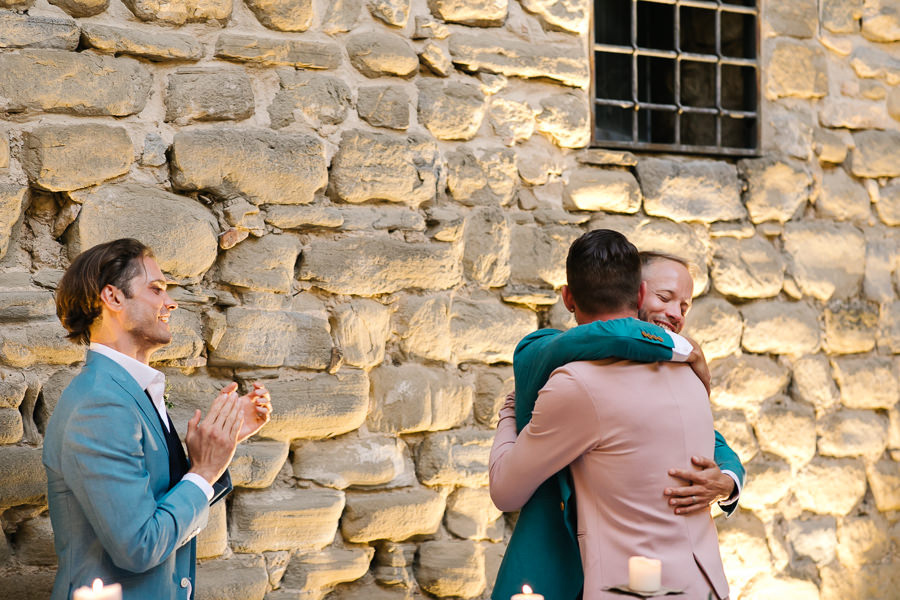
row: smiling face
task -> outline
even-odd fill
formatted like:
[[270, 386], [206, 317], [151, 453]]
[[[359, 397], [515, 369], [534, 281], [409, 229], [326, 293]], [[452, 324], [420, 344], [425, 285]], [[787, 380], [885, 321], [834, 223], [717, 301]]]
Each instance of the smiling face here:
[[131, 338], [131, 342], [135, 347], [151, 352], [171, 342], [172, 336], [169, 326], [169, 315], [178, 306], [167, 293], [167, 281], [154, 259], [150, 257], [145, 257], [141, 259], [142, 268], [134, 278], [130, 280], [130, 297], [123, 294], [121, 301], [123, 308], [120, 318], [124, 333]]
[[656, 259], [645, 265], [642, 270], [642, 278], [647, 287], [643, 302], [639, 310], [639, 319], [650, 322], [679, 334], [684, 327], [685, 317], [692, 303], [693, 280], [688, 270], [683, 264], [667, 259]]

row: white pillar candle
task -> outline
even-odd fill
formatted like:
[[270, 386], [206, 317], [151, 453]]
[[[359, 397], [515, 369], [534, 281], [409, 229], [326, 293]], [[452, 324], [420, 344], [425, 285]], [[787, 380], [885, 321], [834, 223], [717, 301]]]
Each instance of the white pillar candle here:
[[650, 592], [660, 589], [661, 585], [661, 561], [656, 559], [648, 558], [640, 556], [631, 556], [628, 561], [629, 573], [629, 586], [633, 591]]
[[93, 580], [92, 587], [84, 586], [76, 589], [73, 594], [73, 600], [122, 600], [122, 588], [120, 584], [116, 583], [105, 586], [100, 578]]
[[523, 587], [522, 593], [518, 594], [514, 594], [511, 598], [511, 600], [544, 600], [543, 595], [534, 593], [531, 587], [525, 584]]

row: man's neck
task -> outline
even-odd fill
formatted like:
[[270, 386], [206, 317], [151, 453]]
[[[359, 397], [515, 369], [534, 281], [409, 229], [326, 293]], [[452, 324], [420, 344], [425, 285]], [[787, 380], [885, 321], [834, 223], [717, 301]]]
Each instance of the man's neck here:
[[90, 341], [102, 344], [108, 347], [134, 359], [144, 364], [149, 364], [149, 358], [153, 350], [143, 349], [134, 344], [132, 340], [119, 336], [104, 335], [105, 332], [101, 331], [100, 332], [92, 333]]

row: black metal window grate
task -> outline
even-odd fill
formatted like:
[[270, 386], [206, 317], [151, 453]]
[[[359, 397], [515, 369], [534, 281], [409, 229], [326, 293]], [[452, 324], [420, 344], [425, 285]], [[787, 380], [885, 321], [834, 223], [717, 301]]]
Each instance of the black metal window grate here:
[[758, 7], [754, 0], [594, 0], [593, 89], [594, 145], [675, 152], [747, 156], [757, 154], [759, 132]]

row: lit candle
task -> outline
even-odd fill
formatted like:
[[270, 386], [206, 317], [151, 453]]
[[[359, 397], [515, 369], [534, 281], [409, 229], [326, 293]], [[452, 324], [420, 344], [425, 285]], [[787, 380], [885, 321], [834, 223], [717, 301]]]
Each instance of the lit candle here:
[[84, 586], [75, 590], [73, 594], [73, 600], [122, 600], [122, 588], [120, 584], [116, 583], [105, 586], [101, 579], [97, 578], [93, 582], [91, 587]]
[[514, 594], [511, 598], [511, 600], [544, 600], [544, 598], [541, 594], [534, 593], [531, 587], [525, 584], [522, 589], [522, 593], [518, 594]]
[[631, 556], [628, 561], [629, 573], [629, 586], [633, 591], [648, 592], [652, 592], [661, 588], [661, 561], [656, 559], [648, 558], [640, 556]]

